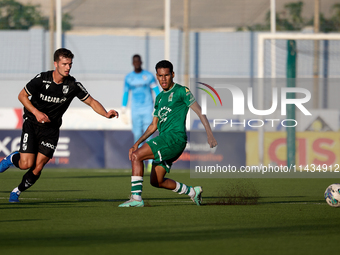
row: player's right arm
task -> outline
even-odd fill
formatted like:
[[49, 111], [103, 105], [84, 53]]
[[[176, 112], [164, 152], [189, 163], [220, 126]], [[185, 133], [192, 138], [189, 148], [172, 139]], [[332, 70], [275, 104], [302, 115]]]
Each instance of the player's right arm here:
[[44, 113], [39, 111], [36, 107], [34, 107], [28, 97], [29, 97], [25, 89], [22, 89], [18, 96], [19, 101], [23, 104], [24, 107], [34, 115], [39, 123], [50, 122], [50, 120], [48, 116]]
[[127, 81], [127, 77], [126, 75], [125, 79], [123, 91], [122, 104], [121, 114], [122, 120], [125, 124], [128, 124], [129, 121], [126, 115], [126, 108], [128, 103], [129, 93], [130, 87], [128, 82]]
[[129, 153], [129, 159], [131, 160], [132, 151], [133, 152], [137, 150], [139, 145], [142, 143], [149, 137], [157, 130], [158, 119], [159, 118], [154, 116], [153, 119], [152, 123], [149, 125], [147, 129], [144, 133], [132, 147], [130, 148]]
[[130, 86], [128, 82], [128, 76], [125, 77], [123, 92], [122, 103], [122, 108], [125, 109], [127, 107], [129, 95]]
[[151, 77], [150, 88], [154, 91], [156, 98], [157, 96], [160, 92], [160, 90], [157, 84], [155, 77], [151, 74], [152, 79]]

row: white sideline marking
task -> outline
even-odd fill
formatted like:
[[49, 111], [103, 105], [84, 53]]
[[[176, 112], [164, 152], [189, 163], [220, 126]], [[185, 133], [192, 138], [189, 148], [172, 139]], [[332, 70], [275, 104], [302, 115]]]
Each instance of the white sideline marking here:
[[[82, 201], [87, 202], [85, 201], [92, 202], [104, 201], [119, 202], [124, 201], [121, 199], [99, 199], [95, 198], [91, 199], [83, 198], [85, 199], [75, 199], [59, 198], [55, 198], [50, 200], [61, 200], [78, 201]], [[146, 201], [158, 202], [163, 203], [176, 202], [176, 203], [180, 202], [185, 203], [193, 203], [192, 201], [172, 200], [153, 200], [143, 199]], [[43, 198], [20, 198], [20, 200], [46, 200]], [[8, 197], [0, 197], [0, 200], [5, 199], [3, 200], [7, 200], [10, 198]]]
[[[97, 198], [89, 199], [85, 199], [87, 198], [81, 199], [74, 199], [70, 200], [65, 198], [56, 198], [50, 200], [69, 200], [70, 202], [74, 201], [93, 202], [103, 201], [114, 202], [121, 202], [124, 200], [120, 199], [95, 199]], [[144, 199], [144, 200], [149, 202], [164, 203], [194, 203], [190, 200], [185, 201], [181, 200], [152, 200]], [[287, 202], [277, 203], [273, 202], [276, 204], [290, 204], [305, 205], [309, 204], [322, 205], [327, 205], [327, 203], [304, 202]], [[44, 200], [46, 199], [40, 198], [20, 198], [20, 200]], [[7, 200], [10, 198], [8, 197], [0, 197], [0, 200]], [[214, 201], [209, 199], [208, 202], [212, 202]], [[261, 202], [258, 203], [261, 204]]]

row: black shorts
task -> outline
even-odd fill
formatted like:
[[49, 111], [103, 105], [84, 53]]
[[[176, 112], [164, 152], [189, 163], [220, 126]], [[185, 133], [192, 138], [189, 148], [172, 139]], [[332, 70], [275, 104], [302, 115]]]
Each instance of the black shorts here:
[[55, 127], [36, 125], [27, 119], [23, 124], [21, 139], [19, 152], [24, 153], [31, 153], [36, 154], [39, 152], [47, 157], [52, 158], [56, 148], [58, 142], [59, 136], [59, 127]]

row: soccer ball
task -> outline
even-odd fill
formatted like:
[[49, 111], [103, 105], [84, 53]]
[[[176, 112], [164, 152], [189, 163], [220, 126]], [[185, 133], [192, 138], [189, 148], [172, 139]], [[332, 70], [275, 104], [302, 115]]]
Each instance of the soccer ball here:
[[340, 207], [340, 184], [333, 184], [329, 186], [328, 186], [324, 194], [325, 199], [328, 205], [329, 205], [332, 207]]

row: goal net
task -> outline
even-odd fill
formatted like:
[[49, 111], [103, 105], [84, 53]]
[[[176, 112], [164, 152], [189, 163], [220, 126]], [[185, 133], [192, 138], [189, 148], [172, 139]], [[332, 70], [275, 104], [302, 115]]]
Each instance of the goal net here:
[[[329, 115], [328, 111], [333, 110], [333, 117], [338, 123], [339, 116], [335, 116], [336, 112], [340, 110], [340, 101], [338, 95], [340, 95], [340, 87], [338, 82], [340, 75], [340, 34], [330, 33], [306, 34], [308, 33], [260, 33], [258, 36], [257, 46], [258, 68], [257, 72], [259, 80], [257, 91], [258, 108], [263, 109], [267, 109], [271, 107], [272, 90], [273, 86], [277, 88], [289, 86], [307, 89], [311, 94], [311, 98], [305, 105], [310, 111], [315, 112], [321, 116]], [[306, 126], [301, 130], [301, 126], [291, 129], [287, 128], [287, 162], [289, 162], [289, 152], [295, 159], [295, 132], [297, 131], [339, 131], [332, 129], [321, 129], [313, 130]], [[263, 129], [259, 129], [259, 162], [264, 163], [264, 133]], [[293, 66], [289, 62], [289, 55], [295, 54]], [[286, 117], [295, 117], [295, 111], [297, 114], [301, 112], [293, 108], [291, 115]], [[290, 78], [293, 78], [293, 85], [289, 84]], [[294, 97], [299, 98], [301, 95], [294, 93]], [[290, 76], [293, 68], [294, 75]], [[291, 162], [296, 163], [293, 159]]]
[[258, 56], [258, 77], [263, 78], [267, 77], [272, 78], [286, 78], [287, 52], [287, 40], [296, 40], [296, 51], [298, 56], [297, 73], [297, 78], [313, 78], [313, 71], [316, 57], [318, 60], [318, 71], [319, 77], [340, 78], [340, 70], [339, 66], [340, 62], [340, 34], [330, 33], [315, 34], [295, 33], [262, 33], [258, 35], [258, 46], [257, 50]]

